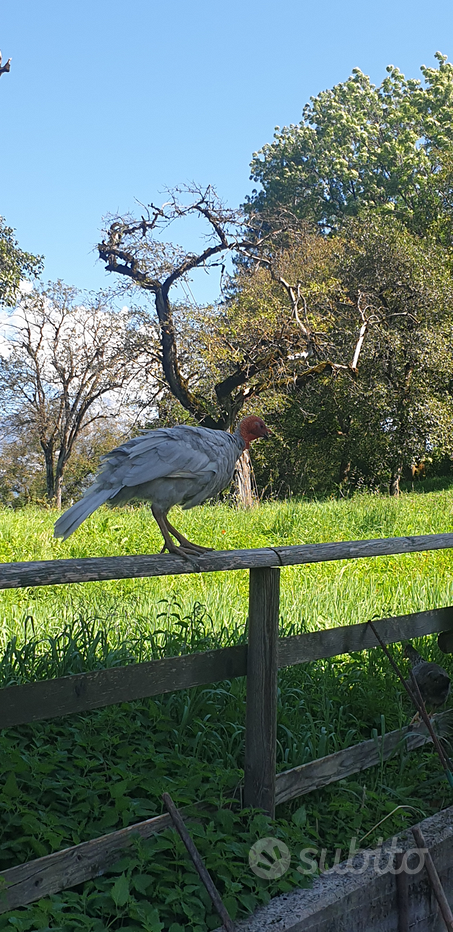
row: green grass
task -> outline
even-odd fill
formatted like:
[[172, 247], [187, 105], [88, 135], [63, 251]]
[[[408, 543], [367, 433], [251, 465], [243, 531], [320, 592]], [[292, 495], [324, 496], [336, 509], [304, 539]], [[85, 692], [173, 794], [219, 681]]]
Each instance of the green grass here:
[[[453, 491], [442, 491], [423, 495], [405, 494], [399, 500], [381, 496], [364, 495], [342, 501], [267, 503], [249, 512], [240, 512], [223, 503], [174, 514], [175, 522], [188, 537], [217, 549], [230, 549], [447, 532], [453, 530]], [[47, 587], [0, 591], [0, 645], [21, 629], [27, 616], [33, 616], [36, 634], [57, 634], [77, 616], [107, 619], [118, 629], [118, 638], [156, 625], [159, 601], [177, 599], [183, 614], [190, 614], [195, 602], [202, 602], [217, 628], [243, 630], [247, 613], [248, 573], [231, 572]], [[283, 568], [281, 588], [281, 616], [286, 629], [303, 630], [359, 622], [371, 617], [428, 609], [453, 602], [453, 555], [451, 551], [434, 552]], [[33, 508], [0, 512], [0, 558], [1, 562], [158, 552], [161, 544], [158, 530], [147, 507], [97, 512], [65, 543], [51, 537], [55, 514]]]
[[[226, 808], [226, 814], [207, 816], [189, 826], [233, 916], [240, 916], [304, 880], [297, 872], [298, 854], [302, 847], [326, 848], [330, 860], [339, 845], [346, 856], [350, 839], [371, 833], [365, 846], [453, 802], [435, 754], [429, 747], [407, 756], [402, 747], [393, 760], [278, 808], [276, 824], [254, 813], [242, 812], [230, 800], [242, 777], [245, 700], [245, 681], [240, 679], [0, 732], [1, 820], [0, 870], [161, 812], [160, 794], [168, 789], [179, 806], [203, 801]], [[239, 642], [244, 639], [247, 610], [247, 573], [233, 572], [0, 592], [3, 654], [0, 664], [0, 685], [5, 685]], [[0, 930], [148, 930], [152, 932], [206, 932], [220, 924], [176, 836], [171, 830], [135, 847], [106, 876], [0, 917]], [[377, 650], [281, 670], [279, 684], [277, 767], [284, 770], [401, 726], [412, 714], [385, 656]], [[452, 530], [453, 492], [439, 491], [424, 495], [403, 495], [398, 501], [378, 496], [362, 496], [338, 502], [265, 504], [248, 514], [220, 504], [176, 515], [175, 522], [187, 536], [211, 546], [231, 548], [434, 533]], [[282, 569], [281, 627], [283, 634], [452, 604], [453, 557], [448, 551]], [[51, 537], [54, 515], [33, 508], [0, 513], [0, 559], [8, 561], [158, 551], [161, 542], [147, 508], [98, 512], [65, 545]], [[281, 879], [270, 882], [254, 877], [248, 866], [247, 851], [256, 838], [270, 836], [283, 838], [293, 854], [292, 869]], [[434, 637], [418, 643], [427, 657], [440, 660], [453, 675], [452, 658], [440, 656]]]

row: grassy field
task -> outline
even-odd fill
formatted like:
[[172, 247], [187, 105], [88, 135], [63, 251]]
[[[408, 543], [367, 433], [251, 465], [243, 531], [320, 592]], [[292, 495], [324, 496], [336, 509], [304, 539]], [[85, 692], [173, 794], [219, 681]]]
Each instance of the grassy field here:
[[[216, 549], [230, 549], [447, 532], [453, 530], [453, 490], [424, 494], [406, 494], [397, 499], [367, 495], [341, 501], [266, 503], [249, 512], [240, 512], [226, 505], [206, 506], [177, 514], [175, 509], [175, 522], [188, 537]], [[108, 619], [122, 641], [126, 632], [140, 634], [161, 623], [157, 616], [176, 599], [183, 616], [192, 614], [194, 603], [201, 603], [213, 621], [215, 630], [239, 634], [246, 622], [248, 576], [246, 571], [141, 580], [129, 580], [0, 592], [0, 641], [4, 646], [13, 634], [21, 634], [26, 616], [33, 617], [36, 635], [55, 635], [76, 617]], [[281, 594], [281, 613], [284, 629], [306, 630], [364, 621], [368, 618], [425, 609], [453, 603], [453, 552], [437, 552], [286, 568], [282, 571]], [[99, 510], [65, 543], [51, 537], [55, 514], [34, 508], [0, 512], [0, 562], [158, 552], [161, 545], [160, 535], [147, 507], [126, 510]]]
[[[243, 916], [271, 896], [307, 881], [297, 871], [297, 852], [306, 845], [328, 850], [328, 864], [338, 846], [346, 855], [351, 837], [368, 846], [452, 802], [452, 794], [430, 747], [408, 756], [402, 748], [393, 760], [279, 808], [274, 824], [259, 814], [240, 812], [228, 800], [242, 778], [245, 683], [240, 679], [0, 732], [1, 818], [0, 870], [161, 812], [160, 793], [169, 789], [179, 806], [205, 800], [226, 810], [190, 827], [233, 916]], [[3, 657], [0, 661], [0, 685], [238, 642], [245, 637], [248, 573], [232, 572], [0, 592]], [[102, 932], [106, 929], [157, 932], [207, 932], [220, 924], [176, 837], [169, 830], [126, 855], [107, 876], [0, 917], [0, 929]], [[279, 688], [277, 767], [280, 771], [406, 724], [412, 713], [386, 658], [377, 650], [281, 670]], [[207, 506], [174, 516], [175, 522], [191, 539], [222, 549], [447, 532], [453, 530], [453, 491], [406, 495], [397, 500], [365, 495], [342, 501], [267, 503], [250, 512], [239, 512], [226, 505]], [[453, 604], [453, 553], [447, 551], [282, 569], [281, 627], [284, 634]], [[161, 548], [158, 532], [147, 508], [98, 512], [65, 544], [52, 539], [53, 513], [32, 509], [0, 512], [0, 561], [156, 552]], [[291, 869], [281, 879], [270, 882], [254, 877], [248, 866], [248, 850], [255, 839], [269, 836], [283, 838], [294, 855]], [[453, 675], [453, 658], [441, 656], [434, 637], [418, 643], [427, 657], [440, 660]], [[401, 660], [401, 648], [393, 647], [394, 656]]]

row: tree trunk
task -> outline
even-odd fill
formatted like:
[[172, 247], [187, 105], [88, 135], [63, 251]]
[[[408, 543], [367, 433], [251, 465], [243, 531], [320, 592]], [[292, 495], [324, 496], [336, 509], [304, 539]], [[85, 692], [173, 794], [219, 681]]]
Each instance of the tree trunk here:
[[55, 483], [54, 492], [54, 504], [57, 509], [61, 510], [62, 487], [63, 477], [60, 473]]
[[44, 453], [46, 469], [46, 493], [49, 501], [53, 500], [55, 493], [54, 457], [53, 446], [51, 445], [45, 445], [41, 443], [42, 448]]
[[258, 500], [258, 496], [249, 451], [245, 450], [236, 464], [235, 475], [236, 496], [238, 503], [245, 508], [250, 508], [257, 504]]
[[342, 485], [348, 481], [351, 467], [351, 461], [346, 457], [342, 457], [340, 462], [339, 469], [339, 484]]
[[399, 496], [400, 492], [400, 489], [399, 485], [403, 468], [401, 464], [392, 468], [389, 490], [390, 495], [395, 496]]

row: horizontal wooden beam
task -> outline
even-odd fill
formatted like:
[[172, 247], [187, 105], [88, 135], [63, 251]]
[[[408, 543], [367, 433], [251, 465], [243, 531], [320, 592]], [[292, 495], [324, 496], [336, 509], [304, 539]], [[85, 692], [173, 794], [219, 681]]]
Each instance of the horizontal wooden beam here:
[[[276, 805], [278, 805], [326, 786], [366, 769], [392, 757], [403, 740], [407, 751], [412, 751], [432, 740], [424, 734], [417, 733], [415, 726], [405, 728], [396, 730], [376, 739], [367, 740], [351, 747], [280, 773], [276, 777]], [[441, 722], [442, 718], [451, 716], [451, 712], [437, 713], [434, 720]]]
[[238, 645], [233, 647], [151, 661], [35, 682], [21, 686], [12, 686], [0, 690], [0, 728], [57, 717], [141, 698], [153, 696], [245, 675], [247, 667], [247, 645]]
[[[146, 839], [173, 825], [171, 817], [166, 813], [117, 831], [14, 867], [0, 872], [0, 914], [81, 883], [101, 875], [118, 860], [121, 851], [130, 845], [137, 836]], [[183, 808], [180, 813], [184, 819], [188, 816]]]
[[65, 584], [127, 578], [139, 578], [183, 574], [239, 570], [261, 567], [276, 567], [399, 554], [453, 548], [453, 533], [329, 543], [230, 551], [214, 551], [188, 558], [173, 554], [151, 555], [128, 555], [112, 557], [87, 558], [0, 564], [0, 589]]
[[[247, 675], [247, 644], [231, 647], [79, 674], [0, 689], [0, 728], [63, 716], [113, 704], [162, 694]], [[375, 647], [378, 643], [366, 622], [278, 639], [278, 668]], [[453, 606], [374, 621], [376, 627], [386, 644], [439, 632], [453, 630]]]
[[[357, 623], [279, 639], [279, 668], [376, 647], [378, 643], [375, 636], [367, 623]], [[453, 630], [453, 607], [441, 608], [383, 619], [373, 622], [384, 642], [388, 644], [436, 633]]]

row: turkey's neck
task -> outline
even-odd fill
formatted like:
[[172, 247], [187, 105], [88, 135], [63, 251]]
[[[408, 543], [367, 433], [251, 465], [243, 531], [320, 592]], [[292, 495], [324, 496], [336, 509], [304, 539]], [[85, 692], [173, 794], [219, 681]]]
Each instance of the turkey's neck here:
[[250, 445], [250, 441], [244, 438], [240, 430], [240, 425], [234, 432], [233, 436], [237, 443], [241, 451], [248, 450]]

